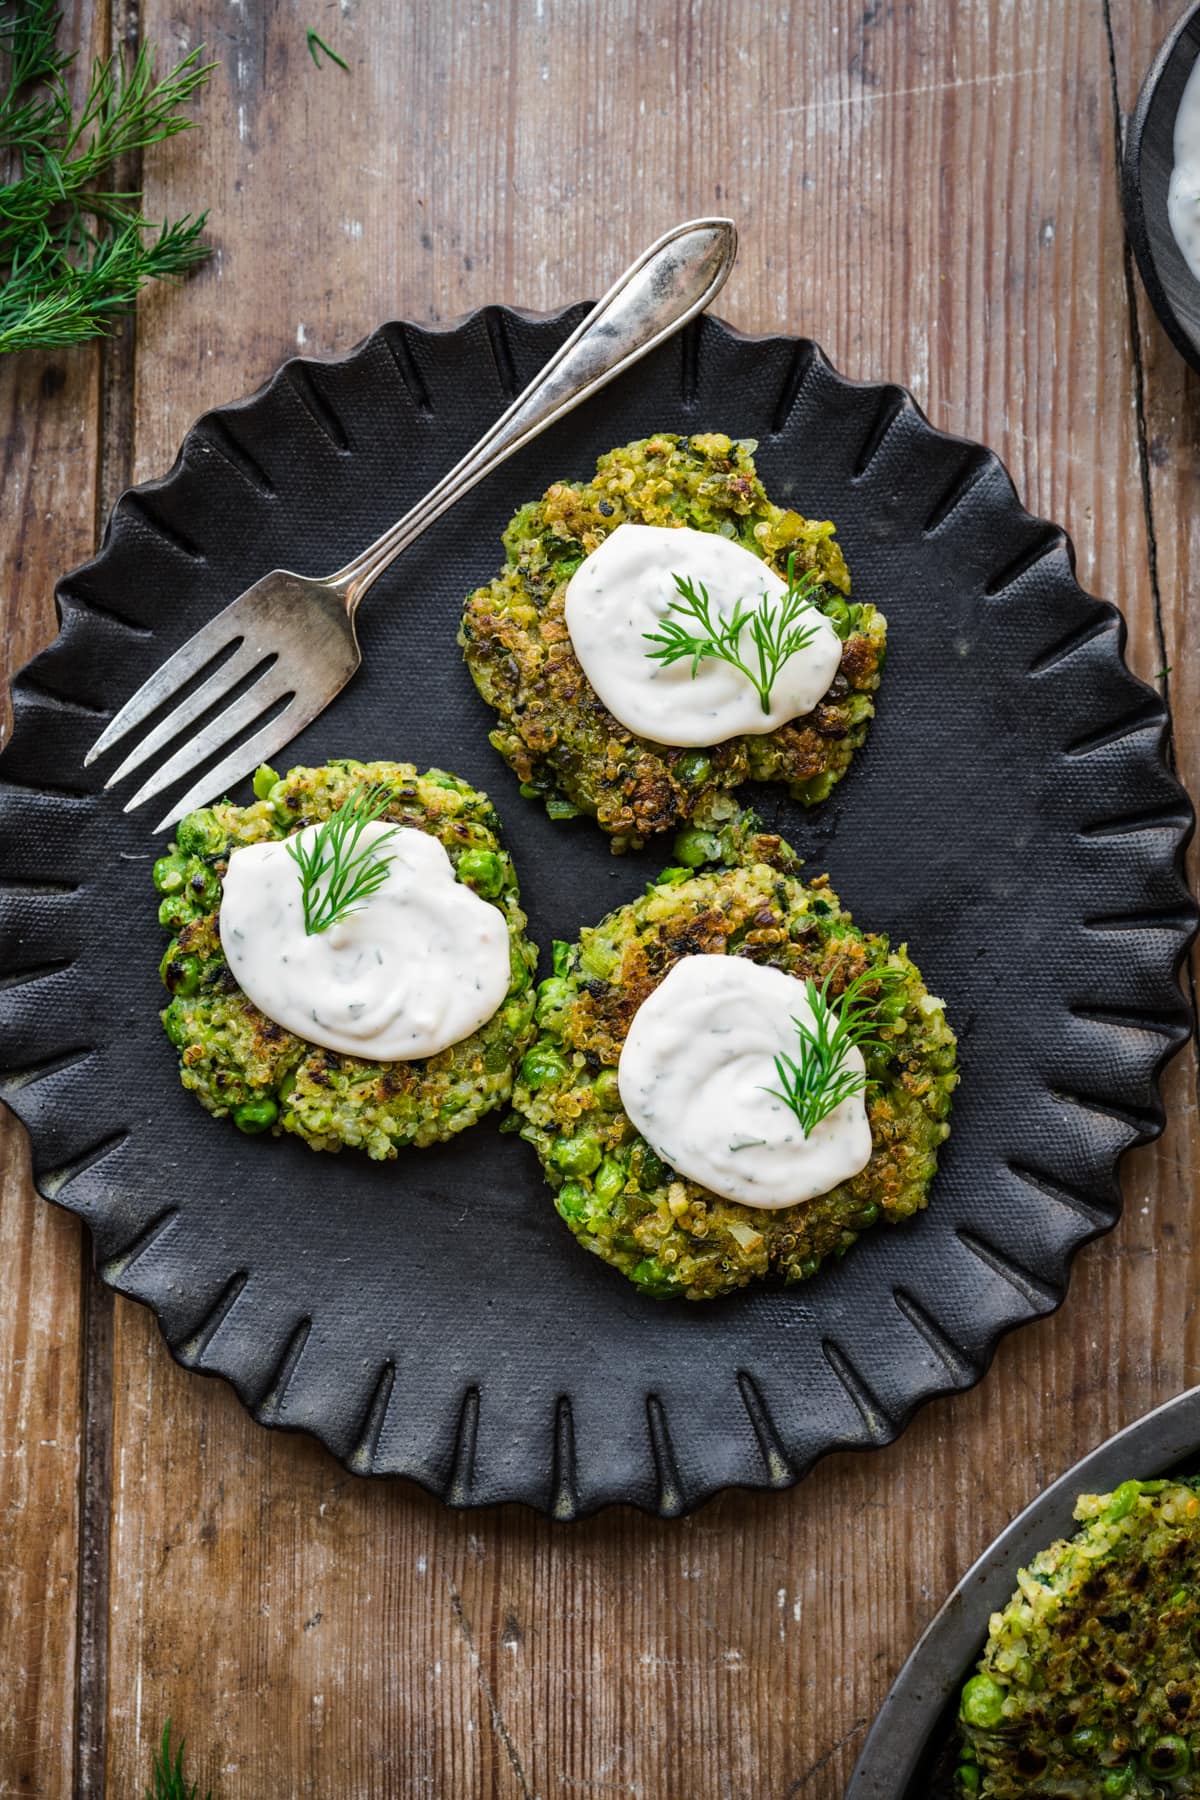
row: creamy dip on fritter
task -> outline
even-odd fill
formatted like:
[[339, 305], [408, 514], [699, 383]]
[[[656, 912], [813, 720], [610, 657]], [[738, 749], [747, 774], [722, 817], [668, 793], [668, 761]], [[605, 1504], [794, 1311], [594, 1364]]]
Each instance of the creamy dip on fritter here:
[[[344, 919], [310, 936], [306, 932], [300, 873], [285, 840], [244, 846], [232, 852], [225, 877], [219, 922], [221, 941], [230, 968], [243, 992], [271, 1019], [303, 1039], [335, 1051], [372, 1060], [405, 1061], [431, 1056], [470, 1035], [494, 1014], [506, 996], [510, 978], [509, 938], [503, 913], [458, 881], [444, 846], [423, 831], [375, 822], [363, 827], [358, 847], [374, 845], [390, 860], [383, 884]], [[309, 844], [320, 827], [311, 825], [298, 836]]]
[[[781, 971], [727, 955], [693, 955], [680, 960], [636, 1011], [620, 1056], [617, 1082], [626, 1114], [660, 1157], [679, 1173], [727, 1199], [762, 1208], [780, 1208], [813, 1199], [860, 1172], [871, 1158], [872, 1144], [863, 1091], [848, 1096], [806, 1136], [792, 1109], [768, 1091], [781, 1086], [775, 1056], [797, 1054], [796, 1018], [812, 1028], [813, 1018], [803, 983]], [[849, 1045], [843, 1065], [845, 1072], [861, 1076], [865, 1068], [860, 1050]]]
[[1183, 92], [1174, 127], [1174, 163], [1168, 189], [1168, 217], [1173, 235], [1193, 275], [1200, 281], [1200, 58], [1193, 67]]
[[[754, 684], [730, 662], [707, 656], [693, 668], [690, 657], [667, 666], [653, 658], [654, 637], [681, 598], [676, 576], [706, 590], [713, 617], [731, 620], [740, 601], [750, 608], [781, 604], [788, 585], [757, 556], [716, 532], [623, 523], [582, 562], [568, 583], [564, 614], [575, 655], [599, 698], [621, 724], [637, 735], [667, 746], [709, 747], [741, 734], [764, 735], [812, 709], [828, 690], [838, 670], [843, 645], [832, 625], [815, 605], [804, 612], [803, 625], [813, 630], [810, 642], [786, 659], [773, 683], [765, 713]], [[738, 643], [742, 661], [754, 662], [747, 626]]]

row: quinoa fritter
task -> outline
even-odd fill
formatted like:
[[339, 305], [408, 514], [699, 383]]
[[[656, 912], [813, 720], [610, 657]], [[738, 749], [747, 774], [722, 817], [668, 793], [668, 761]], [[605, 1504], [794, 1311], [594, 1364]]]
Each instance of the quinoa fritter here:
[[[532, 973], [538, 956], [526, 933], [513, 862], [501, 846], [499, 821], [486, 796], [439, 769], [419, 775], [411, 764], [338, 760], [319, 768], [295, 768], [282, 780], [265, 768], [255, 778], [256, 801], [246, 808], [223, 802], [188, 815], [176, 828], [174, 845], [154, 867], [160, 922], [173, 936], [159, 970], [172, 999], [161, 1016], [168, 1036], [179, 1052], [181, 1081], [215, 1117], [230, 1116], [243, 1132], [294, 1133], [316, 1150], [363, 1149], [373, 1160], [391, 1159], [404, 1144], [422, 1147], [451, 1138], [510, 1097], [514, 1066], [534, 1038]], [[217, 928], [223, 877], [231, 851], [241, 845], [281, 838], [327, 817], [356, 790], [380, 784], [391, 792], [384, 820], [422, 830], [442, 843], [460, 880], [504, 914], [510, 938], [512, 976], [505, 1002], [478, 1031], [433, 1056], [408, 1062], [373, 1062], [311, 1045], [265, 1016], [240, 990], [226, 963]]]
[[1018, 1577], [1018, 1591], [991, 1620], [986, 1651], [961, 1696], [959, 1792], [988, 1799], [1153, 1800], [1200, 1794], [1200, 1479], [1125, 1481], [1112, 1494], [1081, 1496], [1074, 1511], [1082, 1529], [1039, 1554]]
[[[770, 502], [754, 469], [754, 442], [710, 432], [687, 437], [661, 433], [601, 455], [591, 481], [553, 483], [543, 498], [521, 507], [503, 535], [506, 563], [499, 576], [467, 597], [459, 639], [476, 688], [501, 719], [489, 739], [519, 777], [526, 797], [544, 799], [552, 818], [587, 812], [611, 836], [614, 853], [639, 847], [652, 835], [692, 821], [704, 824], [715, 800], [748, 780], [780, 781], [806, 806], [825, 799], [864, 741], [884, 661], [887, 622], [872, 604], [849, 604], [850, 578], [831, 523], [809, 521]], [[564, 615], [566, 585], [583, 559], [623, 522], [714, 530], [762, 558], [778, 574], [786, 577], [789, 552], [795, 552], [796, 573], [819, 572], [818, 603], [843, 641], [840, 671], [814, 711], [766, 735], [739, 735], [709, 749], [675, 749], [636, 736], [617, 721], [595, 694], [572, 650]]]
[[[718, 847], [724, 866], [703, 873], [689, 867], [668, 868], [642, 896], [581, 933], [578, 944], [555, 946], [555, 973], [539, 985], [536, 1015], [542, 1033], [519, 1066], [512, 1099], [555, 1193], [555, 1206], [579, 1242], [649, 1293], [706, 1300], [769, 1274], [790, 1283], [812, 1276], [826, 1257], [842, 1255], [869, 1225], [900, 1222], [925, 1205], [955, 1086], [955, 1039], [938, 1000], [930, 996], [905, 950], [855, 927], [823, 875], [801, 884], [793, 852], [776, 836], [760, 833], [745, 813], [721, 829]], [[873, 1153], [864, 1171], [813, 1201], [768, 1211], [723, 1199], [665, 1166], [621, 1108], [617, 1072], [621, 1049], [636, 1010], [681, 957], [698, 953], [737, 955], [819, 984], [829, 975], [831, 998], [873, 968], [893, 971], [875, 1004], [879, 1049], [865, 1048]]]

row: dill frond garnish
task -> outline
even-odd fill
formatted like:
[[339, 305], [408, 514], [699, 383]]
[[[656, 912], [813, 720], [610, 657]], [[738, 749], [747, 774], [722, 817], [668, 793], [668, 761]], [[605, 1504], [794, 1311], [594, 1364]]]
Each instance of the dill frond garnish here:
[[[672, 602], [659, 632], [643, 634], [647, 641], [658, 646], [645, 654], [667, 666], [690, 659], [693, 680], [703, 660], [717, 657], [740, 671], [756, 688], [763, 713], [770, 713], [770, 692], [784, 664], [816, 636], [818, 623], [803, 623], [804, 615], [815, 610], [820, 581], [815, 571], [808, 571], [796, 578], [794, 550], [787, 563], [787, 592], [776, 602], [769, 602], [764, 591], [757, 604], [739, 600], [730, 618], [714, 610], [706, 587], [676, 573], [673, 578], [680, 597]], [[742, 645], [743, 632], [748, 635], [749, 645]]]
[[814, 1023], [792, 1017], [798, 1040], [798, 1056], [782, 1054], [774, 1058], [780, 1088], [762, 1090], [783, 1102], [794, 1113], [806, 1137], [843, 1102], [866, 1089], [867, 1075], [847, 1066], [849, 1049], [883, 1049], [875, 1016], [882, 994], [866, 995], [867, 988], [886, 990], [901, 974], [887, 967], [868, 971], [851, 981], [834, 1003], [829, 1000], [830, 974], [819, 987], [809, 977], [803, 985]]
[[384, 884], [393, 855], [383, 848], [399, 827], [391, 825], [387, 834], [362, 845], [363, 830], [382, 816], [392, 796], [382, 785], [358, 790], [314, 830], [307, 846], [300, 841], [300, 833], [288, 840], [286, 848], [299, 870], [307, 936], [318, 934], [358, 910]]
[[104, 185], [118, 160], [191, 127], [177, 109], [206, 81], [214, 64], [203, 65], [197, 48], [162, 79], [155, 79], [151, 52], [143, 46], [129, 66], [116, 57], [94, 63], [79, 108], [73, 104], [66, 79], [75, 57], [56, 48], [60, 17], [53, 0], [12, 0], [0, 6], [0, 169], [8, 178], [0, 188], [0, 352], [64, 347], [110, 331], [114, 317], [129, 307], [147, 280], [177, 278], [209, 252], [198, 241], [207, 215], [154, 225], [141, 215], [141, 194]]

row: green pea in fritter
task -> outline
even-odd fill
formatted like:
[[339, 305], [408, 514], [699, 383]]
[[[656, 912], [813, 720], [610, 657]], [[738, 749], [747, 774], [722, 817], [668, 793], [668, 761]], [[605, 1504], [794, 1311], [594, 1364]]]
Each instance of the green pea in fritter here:
[[[552, 817], [589, 813], [611, 837], [614, 852], [640, 847], [650, 836], [689, 822], [706, 823], [714, 801], [748, 780], [781, 782], [806, 806], [825, 799], [865, 739], [884, 660], [887, 622], [873, 605], [849, 603], [850, 578], [831, 523], [812, 521], [770, 502], [754, 469], [754, 442], [709, 432], [686, 437], [663, 432], [603, 455], [590, 482], [555, 482], [542, 498], [519, 509], [503, 536], [506, 564], [496, 578], [467, 597], [459, 638], [476, 688], [500, 718], [490, 740], [519, 777], [526, 797], [543, 799]], [[756, 555], [782, 577], [793, 552], [797, 575], [815, 570], [822, 582], [814, 597], [844, 642], [840, 670], [814, 711], [764, 735], [739, 735], [709, 749], [677, 749], [637, 737], [620, 724], [598, 699], [574, 654], [564, 617], [566, 586], [583, 559], [624, 522], [718, 532]]]
[[[338, 760], [320, 768], [294, 768], [282, 781], [265, 768], [255, 777], [256, 802], [244, 808], [224, 802], [188, 815], [176, 828], [174, 845], [154, 867], [160, 922], [173, 935], [159, 971], [172, 997], [161, 1017], [179, 1056], [181, 1081], [213, 1115], [231, 1118], [244, 1132], [291, 1132], [318, 1150], [363, 1149], [373, 1160], [391, 1159], [404, 1144], [422, 1147], [446, 1140], [509, 1099], [515, 1063], [533, 1040], [535, 947], [527, 940], [514, 867], [501, 844], [499, 819], [486, 796], [439, 769], [420, 774], [409, 764]], [[356, 791], [380, 786], [391, 794], [383, 819], [428, 833], [443, 845], [459, 879], [504, 914], [510, 939], [512, 977], [506, 998], [494, 1016], [471, 1035], [428, 1058], [404, 1062], [370, 1061], [314, 1046], [267, 1018], [239, 988], [224, 958], [218, 924], [223, 878], [230, 853], [239, 846], [281, 838], [326, 818]]]
[[[857, 929], [822, 875], [802, 884], [793, 852], [777, 837], [759, 832], [751, 815], [742, 814], [714, 834], [683, 833], [676, 845], [692, 862], [719, 853], [724, 866], [704, 872], [685, 866], [667, 869], [642, 896], [555, 950], [555, 973], [539, 985], [536, 1015], [540, 1035], [519, 1066], [512, 1100], [553, 1188], [556, 1208], [579, 1242], [649, 1293], [706, 1300], [766, 1275], [791, 1283], [813, 1275], [826, 1257], [842, 1255], [870, 1225], [903, 1221], [925, 1205], [956, 1084], [954, 1034], [903, 947], [892, 952], [886, 938]], [[812, 1201], [770, 1211], [721, 1198], [663, 1164], [621, 1107], [616, 1066], [635, 1011], [681, 957], [698, 954], [737, 955], [820, 984], [829, 976], [831, 1001], [853, 980], [883, 970], [874, 1012], [877, 1047], [865, 1049], [873, 1154], [861, 1173]]]
[[1018, 1575], [1018, 1591], [990, 1621], [987, 1648], [961, 1695], [959, 1792], [997, 1800], [1151, 1800], [1200, 1795], [1200, 1478], [1125, 1482], [1109, 1495], [1083, 1495], [1077, 1503], [1078, 1534], [1043, 1551]]

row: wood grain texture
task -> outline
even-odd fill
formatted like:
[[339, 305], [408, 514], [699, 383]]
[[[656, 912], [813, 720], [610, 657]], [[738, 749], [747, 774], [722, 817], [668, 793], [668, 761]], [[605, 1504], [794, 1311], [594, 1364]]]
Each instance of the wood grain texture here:
[[0, 1123], [0, 1242], [5, 1246], [4, 1305], [0, 1313], [0, 1639], [6, 1650], [0, 1681], [0, 1797], [69, 1793], [74, 1754], [76, 1577], [78, 1541], [77, 1490], [81, 1436], [80, 1229], [76, 1221], [46, 1206], [31, 1192], [27, 1141], [14, 1120]]
[[[413, 8], [198, 0], [184, 24], [164, 0], [143, 0], [141, 29], [172, 50], [206, 40], [221, 69], [200, 104], [202, 133], [157, 153], [148, 170], [150, 215], [211, 204], [217, 257], [195, 281], [143, 304], [126, 396], [138, 479], [163, 472], [196, 413], [258, 385], [286, 354], [342, 352], [387, 315], [442, 321], [490, 299], [545, 309], [601, 288], [634, 250], [679, 216], [726, 208], [742, 229], [741, 258], [720, 310], [743, 330], [811, 332], [850, 375], [906, 381], [937, 424], [995, 445], [1031, 508], [1067, 524], [1086, 584], [1124, 606], [1133, 665], [1148, 679], [1171, 661], [1181, 772], [1197, 786], [1196, 674], [1186, 653], [1186, 603], [1197, 560], [1196, 388], [1141, 310], [1135, 345], [1117, 199], [1115, 90], [1124, 106], [1172, 8], [1103, 0], [793, 1], [789, 12], [743, 0], [459, 0]], [[107, 1790], [138, 1793], [166, 1714], [189, 1735], [193, 1772], [223, 1800], [275, 1795], [464, 1797], [833, 1800], [895, 1668], [962, 1568], [1039, 1488], [1114, 1428], [1199, 1378], [1195, 1063], [1189, 1051], [1168, 1077], [1169, 1132], [1126, 1165], [1127, 1214], [1114, 1234], [1082, 1253], [1062, 1312], [1007, 1341], [975, 1393], [932, 1405], [889, 1451], [831, 1459], [793, 1494], [727, 1498], [674, 1525], [618, 1511], [564, 1531], [516, 1510], [457, 1516], [408, 1488], [355, 1483], [313, 1445], [252, 1426], [227, 1388], [180, 1372], [142, 1310], [117, 1304], [113, 1424]], [[45, 1302], [44, 1207], [16, 1221], [31, 1273], [18, 1292]], [[352, 65], [314, 70], [303, 38], [311, 23]], [[43, 564], [69, 561], [56, 534], [32, 520]], [[83, 394], [43, 418], [95, 417]], [[32, 1591], [40, 1579], [27, 1546], [19, 1565]]]
[[[75, 1759], [80, 1474], [84, 1433], [84, 1389], [82, 1232], [76, 1220], [38, 1200], [30, 1185], [28, 1144], [22, 1129], [5, 1112], [0, 1123], [0, 1491], [0, 1796], [61, 1796], [71, 1792]], [[0, 655], [5, 677], [0, 716], [5, 737], [11, 720], [6, 677], [55, 636], [53, 586], [60, 571], [92, 552], [96, 522], [100, 354], [92, 347], [61, 353], [0, 359]], [[93, 51], [105, 21], [90, 20], [91, 9], [79, 1], [65, 7], [64, 31]]]
[[[1188, 651], [1200, 558], [1200, 379], [1178, 355], [1156, 319], [1145, 292], [1131, 266], [1129, 278], [1135, 313], [1137, 391], [1141, 402], [1140, 463], [1153, 554], [1147, 572], [1148, 598], [1156, 610], [1155, 651], [1176, 720], [1176, 750], [1181, 775], [1194, 794], [1200, 771], [1200, 743], [1194, 722], [1200, 717], [1200, 667]], [[1147, 7], [1132, 0], [1112, 0], [1109, 22], [1113, 48], [1114, 100], [1126, 118], [1132, 111], [1144, 73], [1178, 12], [1163, 0]]]

